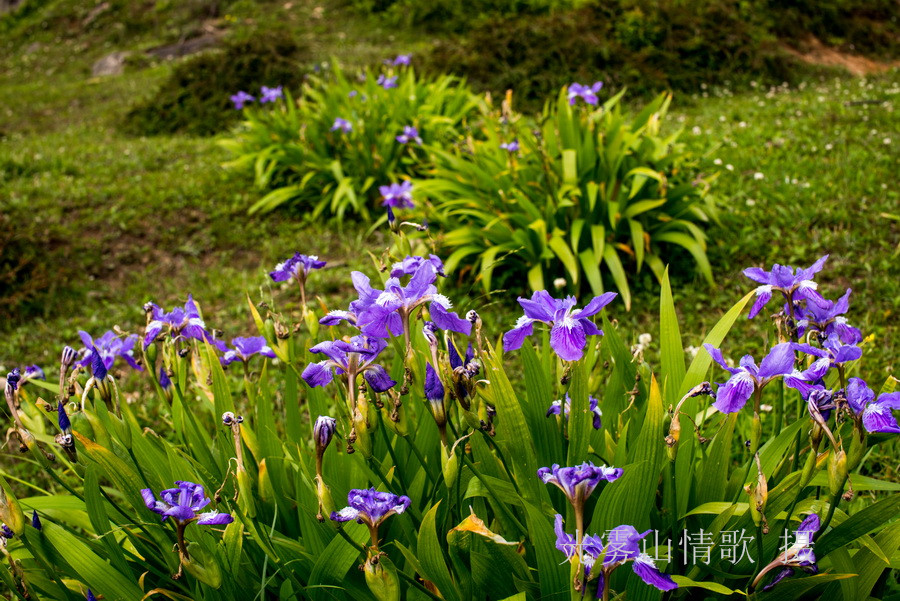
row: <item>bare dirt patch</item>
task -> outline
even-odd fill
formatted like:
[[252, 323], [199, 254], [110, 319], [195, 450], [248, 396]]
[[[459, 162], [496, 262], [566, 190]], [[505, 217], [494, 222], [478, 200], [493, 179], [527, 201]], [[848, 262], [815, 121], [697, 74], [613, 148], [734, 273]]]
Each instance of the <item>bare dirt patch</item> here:
[[847, 53], [831, 47], [826, 46], [814, 36], [810, 36], [802, 45], [802, 49], [798, 49], [788, 45], [783, 46], [785, 50], [790, 54], [808, 64], [843, 68], [855, 76], [862, 76], [881, 73], [900, 66], [900, 59], [886, 62], [879, 61], [859, 55]]

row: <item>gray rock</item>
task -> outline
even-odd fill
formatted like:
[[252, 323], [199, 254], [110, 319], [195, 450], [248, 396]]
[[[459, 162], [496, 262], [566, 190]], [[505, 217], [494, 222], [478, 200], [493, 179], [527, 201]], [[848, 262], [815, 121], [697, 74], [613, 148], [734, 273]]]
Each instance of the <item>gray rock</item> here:
[[126, 58], [131, 54], [130, 52], [118, 51], [107, 55], [95, 62], [92, 67], [92, 75], [96, 77], [101, 76], [106, 76], [119, 75], [123, 73]]

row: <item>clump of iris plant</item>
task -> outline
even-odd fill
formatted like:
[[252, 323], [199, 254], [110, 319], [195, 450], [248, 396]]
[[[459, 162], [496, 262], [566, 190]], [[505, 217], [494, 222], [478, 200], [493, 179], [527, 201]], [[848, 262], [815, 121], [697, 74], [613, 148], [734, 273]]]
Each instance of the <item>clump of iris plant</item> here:
[[146, 507], [155, 513], [161, 515], [163, 521], [171, 517], [176, 527], [177, 543], [180, 561], [179, 571], [173, 578], [181, 577], [183, 565], [190, 560], [187, 543], [184, 538], [185, 531], [188, 525], [195, 521], [198, 525], [227, 525], [235, 519], [228, 513], [222, 513], [215, 511], [203, 511], [211, 501], [206, 495], [203, 485], [187, 481], [175, 481], [176, 488], [162, 490], [158, 500], [151, 489], [141, 489], [141, 495]]
[[606, 306], [614, 300], [617, 294], [610, 292], [595, 297], [582, 309], [574, 309], [577, 302], [573, 295], [562, 299], [555, 299], [545, 290], [533, 292], [531, 299], [519, 297], [518, 301], [524, 310], [524, 315], [518, 319], [513, 329], [503, 335], [503, 351], [515, 350], [521, 347], [526, 337], [533, 334], [533, 323], [542, 322], [551, 326], [550, 339], [550, 346], [562, 360], [575, 361], [582, 359], [587, 342], [587, 337], [604, 334], [589, 318], [597, 314]]

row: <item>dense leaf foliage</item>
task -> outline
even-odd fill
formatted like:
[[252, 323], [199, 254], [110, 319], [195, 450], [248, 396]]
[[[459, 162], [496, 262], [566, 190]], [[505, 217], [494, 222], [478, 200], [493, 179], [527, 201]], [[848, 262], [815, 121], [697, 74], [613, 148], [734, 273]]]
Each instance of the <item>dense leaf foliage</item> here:
[[[193, 299], [169, 311], [149, 302], [143, 335], [82, 335], [83, 350], [63, 349], [58, 386], [32, 365], [8, 373], [5, 390], [13, 441], [55, 484], [39, 491], [19, 484], [14, 467], [0, 478], [1, 550], [8, 562], [0, 577], [17, 598], [132, 600], [155, 595], [178, 599], [517, 599], [625, 595], [656, 600], [672, 589], [697, 589], [698, 599], [762, 590], [760, 600], [819, 595], [832, 599], [868, 598], [900, 545], [898, 484], [866, 476], [866, 451], [900, 432], [892, 411], [900, 405], [893, 378], [876, 394], [857, 378], [865, 340], [847, 321], [849, 293], [836, 302], [825, 299], [813, 280], [826, 258], [807, 268], [747, 269], [745, 274], [757, 284], [751, 316], [775, 299], [773, 340], [733, 368], [720, 351], [755, 294], [743, 296], [708, 333], [705, 350], [686, 362], [668, 276], [662, 273], [658, 366], [647, 362], [650, 342], [644, 335], [633, 348], [602, 311], [615, 294], [580, 303], [543, 293], [519, 301], [526, 314], [495, 344], [499, 332], [514, 325], [485, 323], [474, 309], [461, 319], [437, 288], [444, 267], [436, 258], [404, 257], [382, 283], [356, 271], [351, 276], [360, 298], [325, 313], [306, 304], [324, 262], [298, 253], [270, 273], [286, 287], [261, 305], [247, 299], [257, 336], [220, 341]], [[517, 333], [534, 335], [539, 343], [521, 345], [521, 362], [503, 354]], [[123, 376], [117, 366], [142, 370], [154, 393]], [[728, 375], [724, 384], [705, 382], [714, 359]], [[394, 252], [412, 247], [401, 232]]]
[[697, 161], [678, 140], [680, 132], [662, 133], [662, 124], [672, 97], [663, 93], [632, 116], [621, 108], [622, 91], [594, 110], [582, 104], [570, 105], [565, 88], [554, 103], [549, 103], [536, 127], [527, 119], [506, 118], [487, 120], [481, 141], [472, 141], [460, 151], [433, 149], [434, 165], [427, 178], [416, 182], [419, 198], [432, 199], [433, 209], [427, 216], [443, 233], [440, 240], [450, 253], [448, 267], [451, 271], [461, 264], [473, 266], [486, 291], [501, 288], [521, 289], [525, 280], [534, 291], [547, 288], [559, 277], [567, 282], [559, 287], [603, 293], [603, 272], [610, 276], [630, 308], [629, 273], [639, 272], [646, 264], [661, 282], [665, 263], [676, 248], [691, 252], [700, 272], [711, 282], [711, 269], [706, 257], [705, 225], [715, 214], [715, 206], [708, 192], [711, 180], [698, 172]]
[[[452, 144], [460, 135], [468, 120], [478, 115], [478, 101], [460, 81], [450, 76], [421, 78], [409, 67], [398, 65], [348, 76], [336, 64], [331, 71], [312, 78], [303, 88], [295, 103], [290, 97], [275, 109], [245, 108], [245, 123], [233, 139], [224, 143], [235, 157], [228, 166], [253, 171], [258, 187], [274, 189], [251, 207], [251, 211], [270, 211], [286, 203], [320, 214], [343, 216], [347, 214], [369, 215], [380, 197], [378, 186], [419, 172], [424, 153], [422, 144]], [[407, 143], [398, 139], [409, 126], [418, 132]]]

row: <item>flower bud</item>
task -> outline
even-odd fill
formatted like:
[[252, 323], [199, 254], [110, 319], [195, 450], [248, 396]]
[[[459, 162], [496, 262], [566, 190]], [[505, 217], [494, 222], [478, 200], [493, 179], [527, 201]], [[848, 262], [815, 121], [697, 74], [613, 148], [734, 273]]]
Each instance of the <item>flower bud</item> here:
[[64, 370], [68, 370], [74, 363], [77, 357], [77, 351], [73, 348], [69, 346], [65, 346], [61, 354], [61, 365]]
[[445, 390], [441, 381], [436, 371], [429, 362], [426, 362], [425, 396], [432, 414], [437, 424], [439, 429], [443, 429], [446, 425], [447, 420], [444, 403]]
[[322, 522], [325, 520], [325, 516], [329, 516], [335, 511], [335, 507], [329, 487], [326, 485], [321, 477], [318, 474], [315, 478], [317, 499], [318, 499], [318, 508], [319, 508], [317, 516], [318, 521]]
[[829, 485], [830, 491], [832, 495], [837, 495], [842, 492], [844, 483], [848, 473], [846, 454], [842, 448], [836, 451], [833, 451], [828, 464]]
[[24, 530], [25, 521], [25, 517], [18, 500], [14, 497], [9, 489], [5, 480], [0, 479], [0, 521], [8, 527], [14, 534], [21, 535]]
[[448, 449], [446, 444], [441, 442], [441, 458], [442, 470], [445, 484], [448, 489], [452, 489], [457, 479], [459, 464], [459, 458], [453, 449]]
[[428, 342], [429, 346], [433, 349], [436, 349], [439, 343], [436, 335], [437, 329], [436, 325], [430, 321], [426, 321], [423, 327], [423, 334]]
[[253, 498], [252, 482], [248, 473], [245, 469], [239, 466], [236, 472], [236, 478], [238, 486], [238, 505], [241, 510], [246, 516], [251, 518], [256, 516], [255, 504]]
[[241, 424], [243, 421], [243, 417], [235, 415], [232, 411], [228, 411], [223, 413], [222, 418], [223, 425], [231, 427], [236, 424]]
[[316, 421], [313, 430], [317, 454], [323, 454], [331, 442], [336, 428], [336, 420], [328, 416], [319, 416]]
[[858, 428], [854, 427], [851, 438], [850, 448], [847, 459], [847, 465], [848, 471], [852, 471], [856, 469], [864, 456], [866, 451], [865, 432]]

